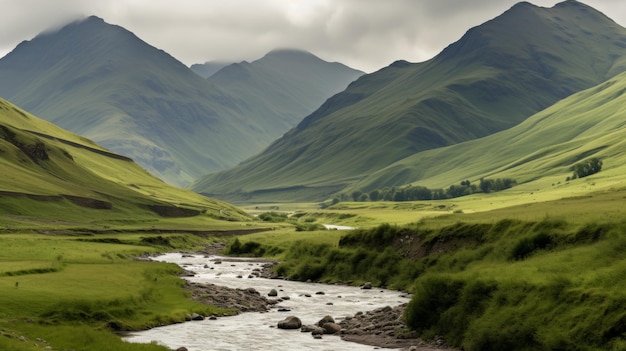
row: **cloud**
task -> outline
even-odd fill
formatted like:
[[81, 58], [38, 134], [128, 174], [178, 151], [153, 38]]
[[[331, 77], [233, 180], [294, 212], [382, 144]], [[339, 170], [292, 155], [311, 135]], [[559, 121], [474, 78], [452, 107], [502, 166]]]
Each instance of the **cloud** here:
[[[307, 50], [329, 61], [338, 61], [366, 71], [373, 71], [399, 59], [416, 62], [429, 59], [451, 43], [457, 40], [470, 28], [495, 17], [512, 6], [516, 0], [475, 0], [469, 1], [447, 0], [249, 0], [119, 0], [97, 1], [71, 0], [42, 1], [37, 0], [0, 0], [5, 17], [0, 25], [0, 57], [7, 53], [23, 40], [29, 40], [45, 29], [58, 27], [81, 16], [95, 15], [103, 18], [106, 22], [124, 27], [152, 45], [164, 50], [188, 65], [209, 60], [241, 61], [257, 59], [272, 49], [289, 47]], [[606, 14], [621, 24], [626, 23], [626, 5], [623, 0], [589, 0], [584, 2]], [[557, 0], [539, 0], [530, 2], [540, 6], [552, 7]]]

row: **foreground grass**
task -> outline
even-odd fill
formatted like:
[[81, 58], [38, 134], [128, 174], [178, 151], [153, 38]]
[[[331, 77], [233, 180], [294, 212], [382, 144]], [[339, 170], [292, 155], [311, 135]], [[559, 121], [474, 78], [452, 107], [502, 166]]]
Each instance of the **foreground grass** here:
[[160, 325], [183, 321], [186, 315], [193, 312], [204, 314], [221, 314], [230, 312], [198, 304], [189, 300], [181, 286], [183, 281], [176, 275], [180, 270], [177, 265], [135, 260], [138, 255], [176, 249], [197, 249], [208, 243], [206, 239], [186, 234], [155, 235], [132, 234], [54, 236], [34, 234], [2, 234], [0, 238], [0, 244], [3, 248], [0, 259], [0, 350], [36, 350], [48, 346], [56, 350], [167, 350], [160, 346], [123, 343], [113, 332], [118, 331], [144, 329]]

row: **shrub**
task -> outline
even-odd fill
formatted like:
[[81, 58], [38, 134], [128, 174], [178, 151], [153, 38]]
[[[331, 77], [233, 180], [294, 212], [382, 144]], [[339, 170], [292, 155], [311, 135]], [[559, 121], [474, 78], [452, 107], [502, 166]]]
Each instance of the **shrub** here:
[[405, 320], [410, 328], [419, 332], [423, 332], [438, 324], [440, 316], [451, 307], [456, 304], [463, 286], [463, 282], [449, 279], [442, 276], [433, 276], [419, 280], [415, 287], [414, 296], [407, 306], [405, 313]]
[[237, 237], [229, 246], [226, 250], [228, 254], [235, 255], [249, 255], [259, 257], [264, 255], [266, 250], [260, 243], [252, 241], [247, 242], [242, 245]]
[[521, 260], [527, 257], [536, 251], [548, 248], [552, 246], [553, 242], [552, 237], [548, 234], [544, 232], [541, 232], [530, 238], [524, 238], [519, 241], [514, 247], [511, 254], [511, 258], [515, 260]]

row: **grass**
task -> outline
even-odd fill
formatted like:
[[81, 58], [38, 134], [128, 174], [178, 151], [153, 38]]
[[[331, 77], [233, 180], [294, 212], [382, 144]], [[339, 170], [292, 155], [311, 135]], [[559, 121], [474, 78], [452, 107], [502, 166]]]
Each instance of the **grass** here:
[[[118, 234], [94, 236], [63, 236], [19, 233], [0, 235], [0, 242], [3, 248], [0, 258], [0, 305], [0, 344], [3, 350], [34, 350], [47, 345], [57, 350], [166, 350], [161, 346], [126, 344], [111, 331], [143, 329], [165, 324], [183, 321], [186, 315], [194, 312], [206, 315], [230, 313], [226, 310], [221, 310], [192, 302], [181, 288], [182, 280], [175, 274], [181, 270], [177, 265], [133, 260], [139, 255], [177, 249], [191, 250], [200, 248], [210, 240], [187, 234], [156, 235], [138, 234]], [[168, 246], [156, 246], [147, 238], [159, 238], [159, 242], [167, 242]], [[40, 272], [42, 267], [54, 267], [52, 271]], [[20, 341], [20, 337], [26, 338], [29, 342]]]

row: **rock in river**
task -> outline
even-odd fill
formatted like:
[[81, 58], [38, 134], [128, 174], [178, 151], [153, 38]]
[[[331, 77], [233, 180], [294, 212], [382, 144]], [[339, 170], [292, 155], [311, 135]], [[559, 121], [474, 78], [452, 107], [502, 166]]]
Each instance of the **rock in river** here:
[[278, 322], [278, 328], [281, 329], [297, 329], [301, 328], [302, 324], [301, 320], [298, 317], [294, 316], [289, 316], [283, 320]]

